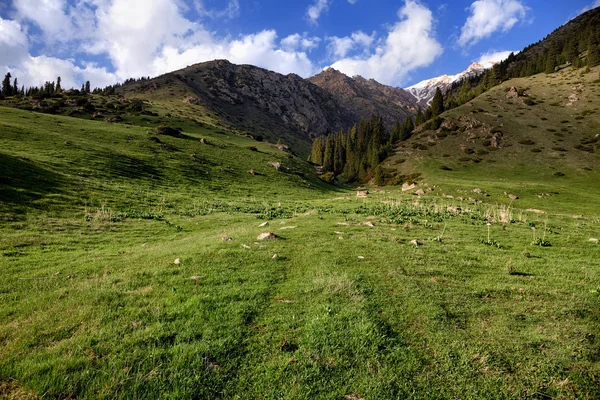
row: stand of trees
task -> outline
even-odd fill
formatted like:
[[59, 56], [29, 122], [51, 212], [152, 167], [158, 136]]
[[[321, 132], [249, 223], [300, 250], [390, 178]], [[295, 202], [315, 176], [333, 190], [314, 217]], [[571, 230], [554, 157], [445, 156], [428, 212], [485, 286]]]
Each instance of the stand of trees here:
[[369, 120], [363, 119], [346, 132], [340, 132], [316, 138], [313, 143], [310, 160], [313, 164], [322, 165], [324, 172], [340, 177], [346, 182], [366, 182], [373, 178], [377, 184], [383, 184], [383, 179], [380, 164], [388, 155], [396, 141], [408, 139], [411, 135], [415, 125], [410, 117], [403, 124], [397, 123], [391, 132], [387, 131], [381, 116], [373, 115]]

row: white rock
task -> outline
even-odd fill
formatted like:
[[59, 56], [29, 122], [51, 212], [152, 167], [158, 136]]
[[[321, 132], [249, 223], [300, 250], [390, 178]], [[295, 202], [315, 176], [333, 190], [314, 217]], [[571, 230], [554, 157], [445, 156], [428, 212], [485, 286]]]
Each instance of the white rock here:
[[269, 226], [269, 222], [267, 221], [259, 225], [259, 227], [264, 227]]
[[271, 240], [276, 239], [277, 236], [274, 233], [270, 232], [260, 234], [257, 238], [257, 240]]
[[590, 238], [589, 241], [594, 243], [598, 243], [600, 241], [596, 238]]
[[278, 258], [278, 254], [274, 254], [272, 258], [273, 260], [277, 260]]
[[362, 260], [363, 259], [365, 259], [365, 257], [363, 256], [358, 256], [358, 258]]
[[251, 247], [245, 244], [242, 244], [242, 247], [245, 249], [251, 249]]
[[176, 265], [180, 265], [181, 263], [181, 262], [180, 258], [178, 258], [174, 260], [174, 264]]

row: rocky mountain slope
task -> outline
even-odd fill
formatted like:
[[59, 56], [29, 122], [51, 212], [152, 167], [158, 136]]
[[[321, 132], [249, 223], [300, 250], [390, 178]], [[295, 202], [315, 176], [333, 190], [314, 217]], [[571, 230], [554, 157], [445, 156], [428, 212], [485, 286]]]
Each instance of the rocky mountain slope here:
[[286, 134], [299, 136], [306, 140], [329, 131], [348, 128], [361, 117], [358, 113], [343, 106], [327, 91], [293, 74], [284, 75], [249, 65], [235, 65], [225, 60], [217, 60], [191, 66], [150, 80], [130, 82], [119, 88], [119, 93], [129, 97], [147, 98], [158, 102], [168, 100], [180, 105], [186, 103], [191, 107], [196, 107], [198, 115], [209, 115], [222, 122], [243, 131], [247, 131], [252, 134], [269, 136]]
[[483, 64], [475, 62], [470, 65], [465, 71], [455, 75], [449, 75], [445, 74], [441, 76], [426, 80], [425, 80], [407, 88], [406, 90], [415, 97], [420, 107], [424, 109], [429, 105], [435, 94], [437, 88], [439, 88], [445, 93], [454, 83], [462, 80], [480, 75], [487, 69], [491, 68], [497, 63], [491, 62]]
[[367, 117], [374, 113], [382, 116], [386, 124], [390, 126], [398, 121], [403, 122], [406, 118], [415, 114], [417, 105], [415, 99], [405, 90], [384, 85], [372, 79], [367, 80], [359, 76], [351, 78], [333, 68], [329, 68], [308, 79], [312, 83], [326, 90], [334, 96], [338, 102], [348, 109], [359, 115]]
[[207, 116], [236, 130], [275, 139], [292, 137], [306, 141], [320, 135], [349, 128], [363, 117], [368, 118], [373, 114], [382, 114], [388, 127], [416, 113], [416, 101], [408, 92], [359, 77], [351, 78], [337, 71], [330, 69], [306, 80], [294, 74], [284, 75], [249, 65], [235, 65], [223, 59], [194, 65], [153, 79], [129, 82], [118, 89], [118, 93], [130, 98], [141, 98], [163, 103], [167, 101], [180, 106], [184, 103], [195, 108], [198, 116]]

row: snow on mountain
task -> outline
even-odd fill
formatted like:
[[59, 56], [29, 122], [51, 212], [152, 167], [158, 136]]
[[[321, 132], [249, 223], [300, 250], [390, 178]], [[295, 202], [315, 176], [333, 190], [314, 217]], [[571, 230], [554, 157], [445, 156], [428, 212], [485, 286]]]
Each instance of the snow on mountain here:
[[430, 104], [438, 87], [445, 93], [450, 88], [452, 84], [463, 79], [479, 75], [483, 73], [487, 69], [491, 69], [497, 62], [490, 62], [483, 64], [475, 62], [464, 71], [455, 75], [444, 75], [423, 81], [416, 84], [405, 89], [415, 97], [420, 105], [425, 108]]

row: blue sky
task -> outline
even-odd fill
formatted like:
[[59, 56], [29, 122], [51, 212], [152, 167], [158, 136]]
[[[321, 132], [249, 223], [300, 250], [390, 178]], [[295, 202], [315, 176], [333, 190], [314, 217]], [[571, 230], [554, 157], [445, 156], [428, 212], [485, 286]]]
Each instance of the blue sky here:
[[600, 0], [547, 1], [543, 0], [347, 0], [0, 0], [0, 68], [10, 72], [26, 85], [37, 85], [61, 75], [64, 86], [79, 86], [88, 78], [94, 86], [104, 86], [130, 77], [153, 76], [216, 58], [225, 58], [235, 63], [248, 63], [284, 73], [294, 73], [307, 78], [330, 65], [349, 75], [361, 75], [391, 85], [405, 87], [434, 76], [459, 73], [474, 61], [496, 60], [541, 39], [558, 27], [585, 10], [600, 6]]

